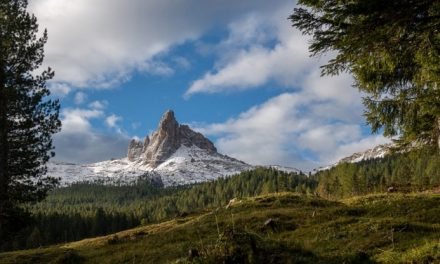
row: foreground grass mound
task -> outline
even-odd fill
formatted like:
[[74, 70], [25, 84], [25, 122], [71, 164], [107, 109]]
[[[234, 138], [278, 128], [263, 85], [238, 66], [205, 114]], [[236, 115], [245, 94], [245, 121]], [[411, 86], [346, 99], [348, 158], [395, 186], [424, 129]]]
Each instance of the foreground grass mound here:
[[107, 236], [39, 249], [13, 252], [0, 254], [0, 263], [440, 263], [440, 194], [395, 194], [363, 196], [340, 201], [333, 201], [314, 196], [300, 195], [292, 193], [280, 193], [233, 201], [226, 207], [181, 217], [163, 223], [144, 226]]

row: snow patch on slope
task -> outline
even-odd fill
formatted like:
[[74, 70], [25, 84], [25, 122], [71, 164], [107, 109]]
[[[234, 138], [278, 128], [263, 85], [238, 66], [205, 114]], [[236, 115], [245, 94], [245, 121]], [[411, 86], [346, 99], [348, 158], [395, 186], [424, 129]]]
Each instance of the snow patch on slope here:
[[302, 172], [302, 171], [296, 168], [284, 166], [278, 165], [266, 165], [268, 166], [264, 166], [262, 167], [269, 168], [270, 168], [281, 171], [288, 173], [298, 173]]
[[172, 156], [155, 168], [150, 165], [146, 164], [142, 160], [130, 161], [126, 158], [106, 161], [90, 164], [80, 165], [68, 163], [52, 162], [48, 164], [48, 175], [54, 177], [60, 178], [61, 185], [67, 185], [78, 182], [98, 182], [106, 184], [132, 184], [142, 176], [147, 174], [151, 177], [158, 179], [166, 186], [181, 185], [213, 180], [222, 177], [233, 175], [254, 167], [238, 160], [194, 146], [189, 147], [182, 145]]
[[379, 145], [371, 149], [365, 150], [367, 151], [355, 153], [348, 157], [342, 159], [336, 163], [328, 166], [319, 168], [314, 170], [313, 172], [315, 173], [321, 171], [331, 169], [331, 168], [343, 163], [355, 163], [360, 162], [366, 160], [374, 159], [378, 158], [382, 158], [386, 155], [390, 153], [391, 149], [394, 145], [393, 143], [389, 143], [387, 144]]

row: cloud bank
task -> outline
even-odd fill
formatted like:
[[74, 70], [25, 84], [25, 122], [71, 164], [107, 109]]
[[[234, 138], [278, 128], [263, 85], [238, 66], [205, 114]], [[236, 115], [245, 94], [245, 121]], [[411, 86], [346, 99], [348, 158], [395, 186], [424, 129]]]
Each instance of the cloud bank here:
[[358, 96], [338, 96], [343, 92], [348, 93], [352, 91], [339, 84], [344, 83], [349, 84], [352, 80], [347, 76], [341, 76], [336, 78], [326, 78], [322, 80], [326, 89], [311, 89], [307, 85], [313, 81], [305, 80], [303, 92], [288, 92], [272, 98], [260, 105], [256, 106], [225, 122], [200, 126], [196, 128], [203, 133], [217, 137], [216, 145], [220, 151], [250, 163], [267, 165], [278, 164], [308, 170], [333, 163], [355, 152], [361, 151], [389, 141], [381, 135], [365, 135], [359, 122], [361, 114], [361, 108]]
[[[190, 61], [183, 57], [168, 58], [169, 52], [180, 45], [189, 43], [199, 47], [199, 52], [214, 55], [214, 64], [189, 84], [184, 95], [189, 99], [200, 94], [232, 93], [261, 88], [269, 89], [273, 87], [279, 91], [278, 95], [223, 122], [197, 127], [200, 131], [217, 138], [216, 143], [221, 152], [254, 164], [278, 164], [307, 168], [328, 164], [342, 157], [387, 141], [382, 136], [368, 135], [363, 126], [361, 95], [351, 87], [352, 79], [347, 75], [320, 78], [319, 67], [327, 58], [310, 58], [308, 52], [308, 39], [290, 26], [287, 19], [294, 7], [296, 1], [284, 0], [275, 1], [255, 0], [234, 1], [230, 0], [201, 1], [197, 0], [176, 1], [172, 0], [133, 0], [129, 3], [117, 0], [30, 0], [29, 10], [35, 13], [42, 28], [47, 28], [49, 33], [45, 64], [54, 67], [56, 76], [49, 86], [55, 95], [61, 97], [74, 92], [74, 106], [62, 110], [63, 129], [54, 137], [59, 160], [82, 162], [91, 162], [125, 155], [128, 137], [119, 125], [123, 118], [116, 113], [105, 113], [108, 102], [100, 101], [87, 102], [87, 89], [98, 89], [114, 87], [128, 81], [135, 74], [149, 74], [172, 78], [176, 70], [191, 68]], [[203, 43], [203, 36], [216, 27], [227, 33], [214, 43]], [[97, 123], [113, 132], [105, 134], [96, 128]]]
[[[198, 127], [201, 132], [218, 137], [217, 144], [220, 151], [253, 164], [279, 164], [292, 166], [303, 169], [310, 169], [333, 163], [344, 157], [389, 141], [380, 135], [369, 135], [363, 126], [361, 96], [358, 91], [352, 88], [353, 79], [347, 74], [333, 77], [321, 77], [319, 66], [326, 62], [326, 58], [310, 58], [308, 51], [308, 40], [297, 31], [291, 28], [288, 22], [279, 18], [288, 17], [289, 9], [281, 8], [269, 16], [256, 18], [255, 15], [237, 22], [229, 30], [229, 37], [219, 44], [219, 49], [228, 50], [228, 56], [219, 56], [216, 66], [191, 84], [185, 94], [187, 98], [202, 93], [208, 94], [234, 92], [265, 87], [273, 85], [284, 88], [284, 92], [260, 105], [255, 106], [223, 123], [211, 124]], [[268, 38], [273, 43], [268, 45]], [[267, 32], [261, 32], [262, 27]]]
[[114, 115], [106, 117], [104, 112], [101, 107], [106, 103], [96, 101], [92, 103], [90, 108], [70, 108], [64, 109], [61, 113], [62, 131], [54, 136], [54, 142], [56, 155], [52, 160], [77, 163], [89, 163], [116, 158], [120, 158], [125, 157], [127, 148], [130, 138], [126, 135], [122, 133], [108, 133], [100, 132], [93, 128], [92, 121], [100, 121], [105, 122], [113, 128], [117, 128], [116, 123], [121, 118]]
[[45, 64], [53, 67], [56, 71], [55, 83], [67, 84], [73, 87], [85, 87], [102, 88], [111, 87], [121, 82], [127, 81], [134, 72], [143, 72], [159, 75], [169, 75], [173, 74], [173, 68], [156, 59], [157, 56], [167, 52], [170, 48], [188, 41], [195, 40], [212, 27], [223, 25], [247, 13], [258, 12], [271, 12], [276, 5], [264, 0], [245, 0], [241, 1], [223, 0], [206, 1], [194, 0], [179, 1], [169, 0], [132, 0], [128, 3], [120, 0], [29, 0], [29, 10], [37, 16], [41, 28], [48, 28], [49, 38], [46, 47], [46, 55]]

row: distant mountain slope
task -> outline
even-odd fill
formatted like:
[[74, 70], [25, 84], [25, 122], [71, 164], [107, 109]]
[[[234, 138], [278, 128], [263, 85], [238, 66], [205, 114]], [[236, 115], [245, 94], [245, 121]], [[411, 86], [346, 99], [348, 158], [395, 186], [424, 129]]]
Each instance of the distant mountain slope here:
[[382, 158], [386, 155], [389, 154], [393, 145], [392, 143], [388, 143], [388, 144], [379, 145], [371, 149], [366, 150], [366, 151], [355, 153], [350, 156], [347, 157], [340, 160], [337, 164], [342, 163], [354, 163], [359, 162], [365, 160], [377, 158]]
[[60, 178], [63, 185], [84, 181], [95, 182], [101, 182], [105, 184], [129, 184], [135, 181], [140, 177], [146, 175], [160, 181], [166, 186], [188, 184], [210, 180], [252, 169], [252, 166], [236, 159], [218, 153], [213, 143], [199, 133], [192, 130], [186, 125], [181, 125], [176, 121], [173, 111], [167, 111], [163, 116], [156, 131], [142, 141], [132, 140], [129, 145], [127, 158], [106, 161], [90, 164], [81, 165], [56, 162], [48, 163], [48, 175]]
[[[76, 164], [57, 162], [49, 162], [48, 167], [48, 175], [60, 178], [62, 185], [85, 181], [90, 182], [100, 182], [106, 184], [129, 184], [134, 182], [142, 176], [146, 175], [161, 183], [165, 186], [181, 185], [212, 180], [220, 177], [232, 175], [256, 167], [219, 153], [212, 142], [201, 134], [192, 130], [189, 126], [179, 124], [175, 118], [173, 111], [169, 110], [163, 115], [156, 131], [141, 140], [132, 140], [128, 147], [127, 158], [111, 160], [90, 164]], [[357, 153], [343, 159], [332, 165], [315, 169], [313, 172], [329, 169], [341, 163], [354, 163], [364, 160], [384, 157], [390, 150], [393, 144], [383, 144], [366, 151]], [[288, 172], [300, 173], [300, 169], [276, 165], [262, 166]]]
[[301, 170], [296, 168], [284, 166], [278, 165], [268, 165], [264, 166], [261, 167], [270, 168], [277, 170], [289, 173], [298, 173], [302, 172]]
[[383, 157], [391, 152], [391, 148], [395, 145], [392, 143], [387, 143], [389, 144], [384, 144], [376, 146], [375, 147], [362, 152], [358, 152], [351, 155], [347, 157], [343, 158], [337, 162], [331, 165], [314, 169], [314, 172], [325, 170], [329, 169], [343, 163], [356, 163], [365, 160], [373, 159], [378, 158], [383, 158]]

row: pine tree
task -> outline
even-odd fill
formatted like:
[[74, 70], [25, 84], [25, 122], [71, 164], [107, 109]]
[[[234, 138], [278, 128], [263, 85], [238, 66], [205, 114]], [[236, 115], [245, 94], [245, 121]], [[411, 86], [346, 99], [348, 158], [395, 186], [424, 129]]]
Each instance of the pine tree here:
[[18, 205], [22, 203], [42, 200], [48, 189], [56, 183], [55, 179], [44, 177], [46, 170], [45, 164], [53, 153], [52, 141], [51, 136], [60, 129], [60, 122], [58, 118], [59, 108], [59, 101], [47, 98], [50, 94], [45, 82], [53, 77], [54, 73], [50, 68], [36, 75], [36, 73], [43, 60], [44, 55], [43, 48], [47, 40], [47, 31], [43, 33], [41, 37], [37, 37], [38, 29], [37, 19], [26, 11], [27, 5], [27, 0], [0, 0], [0, 7], [0, 237], [4, 238], [13, 230], [19, 228], [23, 219]]
[[313, 55], [335, 51], [337, 56], [322, 67], [322, 74], [327, 75], [336, 75], [342, 72], [350, 72], [355, 78], [355, 87], [365, 93], [364, 101], [366, 121], [371, 125], [373, 132], [383, 131], [385, 136], [400, 136], [399, 142], [404, 145], [414, 142], [422, 144], [437, 145], [440, 150], [440, 1], [436, 0], [354, 0], [350, 1], [332, 0], [299, 0], [298, 3], [306, 8], [296, 8], [290, 18], [295, 26], [305, 34], [313, 35], [312, 43], [309, 48]]

